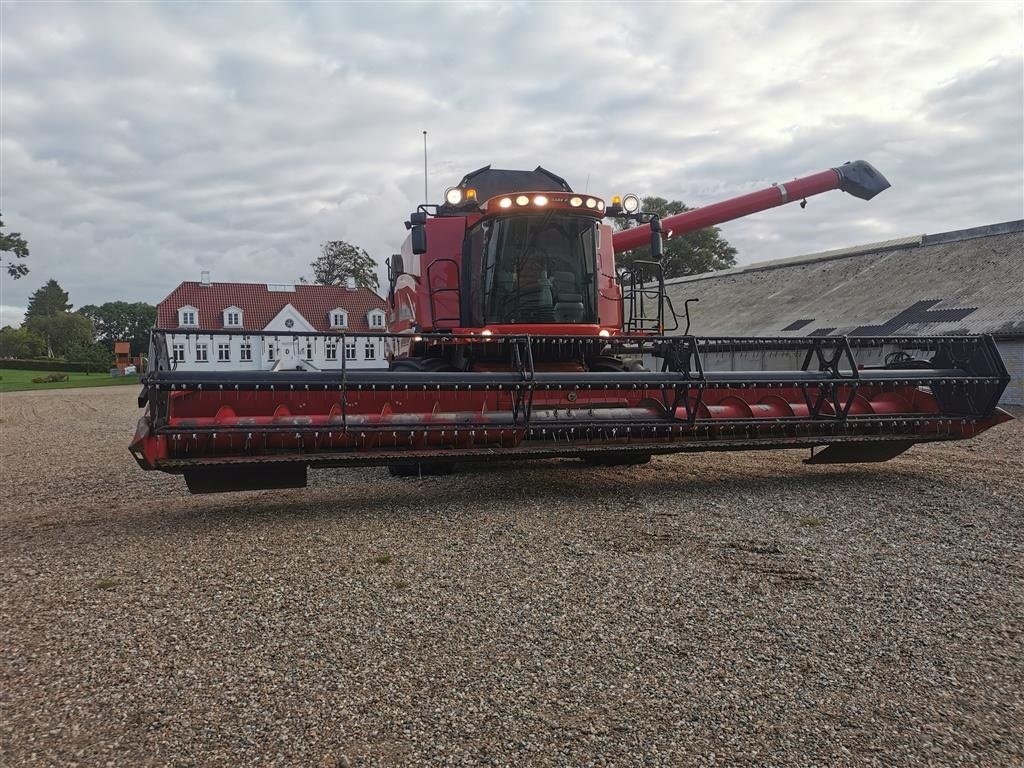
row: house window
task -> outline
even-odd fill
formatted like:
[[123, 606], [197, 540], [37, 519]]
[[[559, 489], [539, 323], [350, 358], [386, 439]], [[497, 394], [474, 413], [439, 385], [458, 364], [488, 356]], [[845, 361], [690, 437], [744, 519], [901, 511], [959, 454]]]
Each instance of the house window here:
[[353, 340], [347, 340], [345, 344], [345, 360], [356, 360], [356, 342]]
[[267, 348], [267, 356], [269, 361], [275, 361], [275, 349], [274, 344], [270, 343]]
[[325, 356], [327, 360], [337, 360], [337, 342], [327, 342], [326, 347], [326, 351]]
[[313, 356], [313, 346], [312, 341], [307, 339], [305, 346], [305, 353], [304, 360], [312, 360]]
[[375, 328], [382, 328], [384, 325], [384, 316], [379, 313], [372, 313], [370, 316], [370, 327]]
[[225, 325], [228, 326], [237, 327], [241, 326], [241, 315], [240, 311], [230, 310], [225, 313]]
[[230, 343], [220, 343], [218, 346], [218, 362], [230, 362]]
[[181, 310], [181, 326], [193, 326], [197, 325], [196, 316], [196, 312], [193, 310]]
[[185, 344], [174, 344], [172, 348], [173, 354], [173, 360], [176, 362], [184, 362], [185, 358]]
[[208, 362], [208, 348], [207, 344], [196, 344], [196, 354], [195, 358], [197, 363], [204, 362]]
[[337, 328], [342, 328], [347, 326], [347, 316], [345, 312], [341, 311], [333, 311], [331, 314], [331, 326]]
[[371, 340], [366, 340], [364, 351], [364, 360], [374, 360], [376, 355], [375, 354], [375, 343]]
[[240, 346], [240, 360], [244, 362], [248, 362], [252, 360], [252, 350], [251, 343], [247, 342], [243, 342]]

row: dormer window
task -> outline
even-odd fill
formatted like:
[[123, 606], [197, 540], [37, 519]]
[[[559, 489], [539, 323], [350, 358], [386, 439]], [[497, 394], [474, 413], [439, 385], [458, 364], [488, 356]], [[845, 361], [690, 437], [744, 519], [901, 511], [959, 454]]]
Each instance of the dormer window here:
[[242, 327], [242, 312], [240, 308], [233, 306], [226, 308], [223, 312], [223, 321], [224, 327]]
[[370, 313], [369, 314], [369, 326], [372, 328], [384, 328], [384, 316], [383, 312], [375, 311]]
[[339, 308], [333, 310], [329, 313], [330, 325], [333, 328], [343, 328], [347, 327], [347, 312]]
[[194, 327], [198, 326], [198, 312], [196, 308], [191, 306], [185, 306], [178, 309], [179, 321], [179, 327]]

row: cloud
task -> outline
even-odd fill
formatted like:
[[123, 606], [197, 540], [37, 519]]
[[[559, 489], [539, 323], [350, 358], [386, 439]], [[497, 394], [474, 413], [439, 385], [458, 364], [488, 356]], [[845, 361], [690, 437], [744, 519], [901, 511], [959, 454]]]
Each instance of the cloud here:
[[631, 12], [570, 4], [65, 4], [3, 3], [2, 209], [5, 223], [30, 239], [32, 274], [20, 281], [0, 280], [4, 305], [21, 306], [41, 281], [55, 276], [76, 305], [121, 299], [157, 301], [179, 282], [209, 268], [216, 280], [290, 281], [305, 273], [323, 239], [351, 239], [382, 261], [405, 237], [401, 223], [422, 197], [421, 130], [430, 130], [431, 196], [480, 165], [531, 168], [540, 163], [592, 192], [655, 194], [699, 205], [861, 157], [878, 165], [894, 187], [869, 204], [836, 193], [727, 224], [722, 229], [747, 262], [892, 237], [978, 225], [1024, 216], [1024, 103], [1019, 5], [813, 4], [650, 6]]
[[27, 308], [20, 306], [0, 305], [0, 328], [5, 327], [9, 325], [15, 327], [20, 326], [24, 319], [24, 314]]

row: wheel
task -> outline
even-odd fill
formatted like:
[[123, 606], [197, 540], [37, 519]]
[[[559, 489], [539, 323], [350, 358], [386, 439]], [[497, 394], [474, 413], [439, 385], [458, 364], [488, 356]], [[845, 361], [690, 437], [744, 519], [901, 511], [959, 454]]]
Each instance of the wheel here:
[[590, 372], [613, 373], [625, 372], [626, 368], [621, 360], [617, 357], [601, 355], [588, 361], [587, 366]]
[[628, 372], [648, 372], [648, 369], [643, 365], [642, 361], [637, 359], [626, 360], [616, 357], [603, 355], [588, 361], [588, 369], [593, 372], [613, 373]]
[[433, 461], [431, 462], [426, 462], [403, 464], [388, 464], [389, 474], [394, 477], [406, 477], [435, 476], [450, 474], [454, 469], [454, 462]]
[[421, 372], [422, 370], [418, 358], [403, 358], [394, 360], [390, 364], [390, 370], [397, 372]]
[[612, 452], [581, 456], [581, 461], [590, 466], [636, 466], [646, 464], [650, 462], [651, 458], [651, 454], [619, 452]]
[[390, 370], [398, 372], [414, 372], [418, 373], [427, 372], [453, 372], [458, 370], [445, 360], [438, 358], [407, 357], [393, 360], [390, 365]]
[[422, 370], [430, 372], [454, 372], [458, 370], [445, 360], [441, 358], [424, 358], [422, 361]]

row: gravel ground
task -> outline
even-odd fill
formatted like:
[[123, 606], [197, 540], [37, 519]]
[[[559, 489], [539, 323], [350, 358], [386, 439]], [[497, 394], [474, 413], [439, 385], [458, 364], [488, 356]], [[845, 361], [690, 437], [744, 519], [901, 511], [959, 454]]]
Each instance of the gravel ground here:
[[803, 451], [662, 457], [640, 468], [583, 468], [566, 461], [417, 480], [391, 479], [382, 469], [319, 471], [306, 490], [189, 497], [180, 478], [139, 471], [125, 449], [137, 415], [134, 387], [0, 395], [2, 475], [0, 761], [4, 765], [789, 765], [1024, 765], [1024, 428], [1016, 421], [965, 444], [919, 447], [888, 465], [807, 468]]

